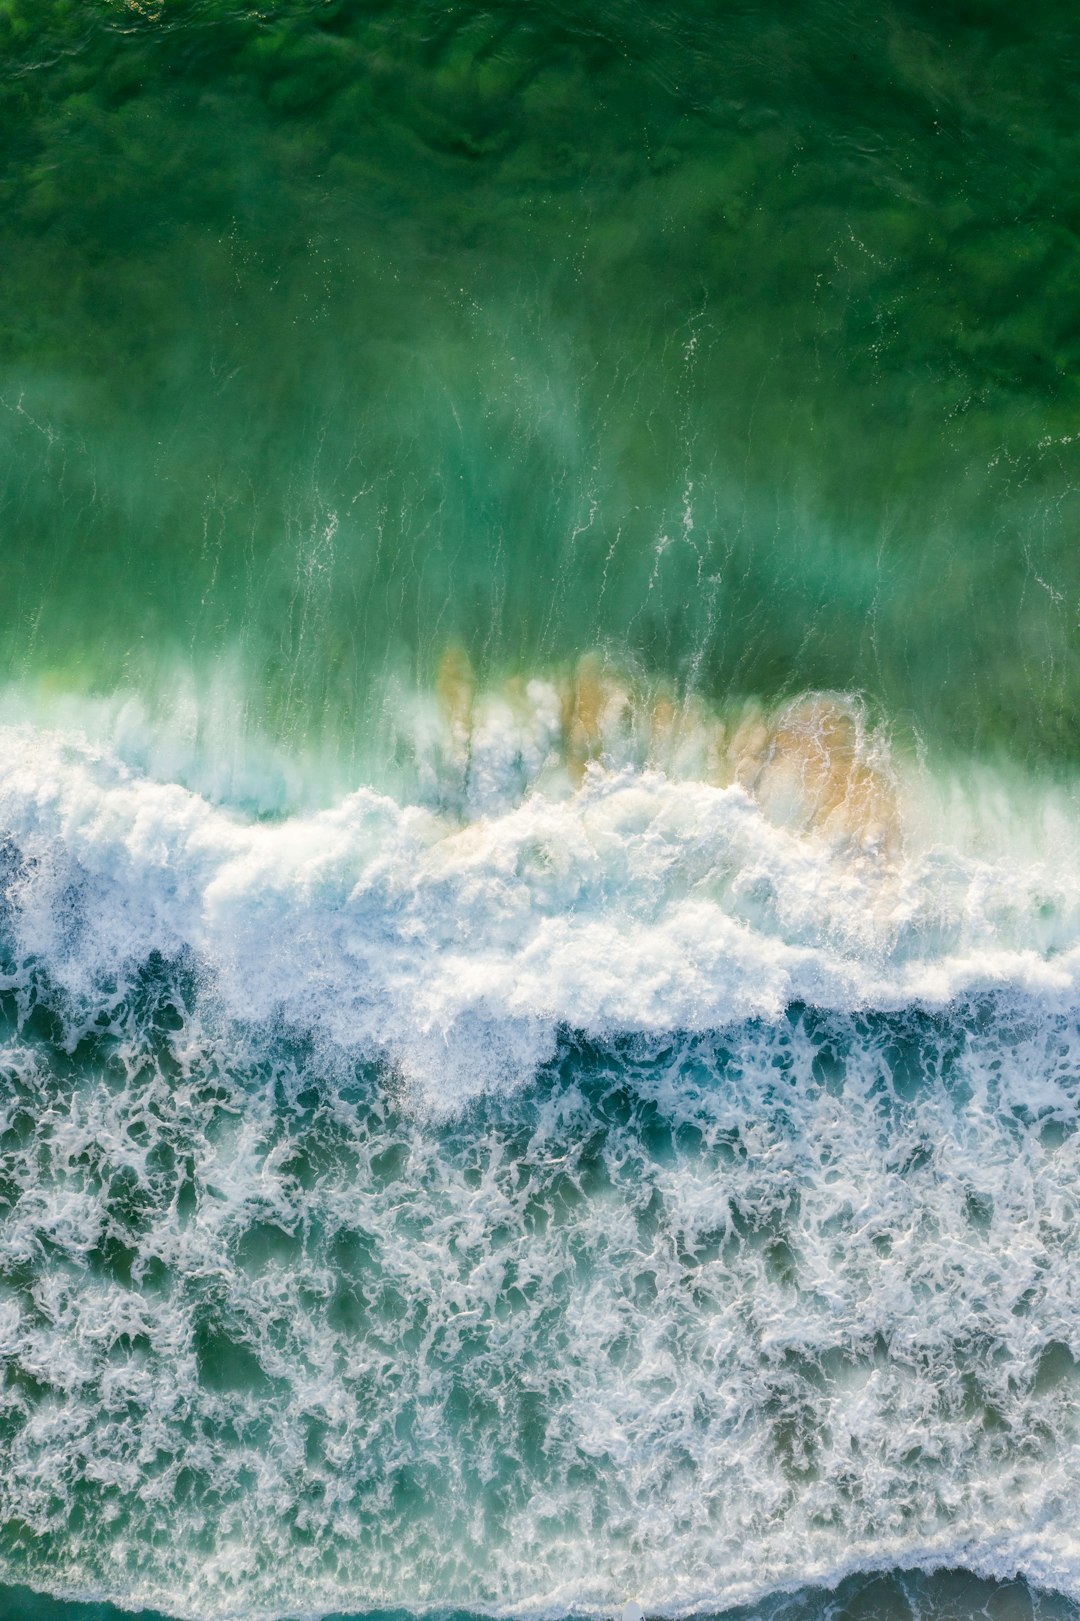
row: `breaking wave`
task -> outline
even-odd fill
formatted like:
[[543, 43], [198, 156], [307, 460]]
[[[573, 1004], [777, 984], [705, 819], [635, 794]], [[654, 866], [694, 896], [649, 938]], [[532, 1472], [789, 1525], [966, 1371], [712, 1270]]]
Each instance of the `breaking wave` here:
[[1080, 875], [1072, 795], [971, 768], [946, 777], [898, 755], [855, 701], [831, 694], [713, 713], [636, 690], [596, 665], [483, 693], [457, 655], [400, 721], [395, 792], [362, 788], [319, 810], [260, 820], [136, 768], [98, 741], [23, 723], [0, 734], [4, 1063], [2, 1161], [0, 1550], [6, 1580], [217, 1618], [450, 1605], [518, 1615], [612, 1610], [633, 1594], [652, 1614], [714, 1611], [864, 1571], [961, 1565], [985, 1578], [1024, 1577], [1080, 1599], [1073, 1512], [1080, 1473], [1077, 1391], [1080, 1307]]

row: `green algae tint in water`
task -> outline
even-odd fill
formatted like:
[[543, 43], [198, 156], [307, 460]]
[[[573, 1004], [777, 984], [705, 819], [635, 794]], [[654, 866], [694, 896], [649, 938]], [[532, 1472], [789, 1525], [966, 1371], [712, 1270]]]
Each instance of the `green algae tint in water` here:
[[461, 640], [483, 674], [529, 673], [600, 643], [710, 697], [856, 688], [927, 739], [963, 750], [1071, 762], [1078, 691], [1077, 469], [1078, 31], [1073, 7], [598, 5], [116, 4], [5, 0], [2, 29], [2, 500], [5, 675], [36, 695], [136, 691], [188, 727], [268, 733], [341, 762], [345, 783], [368, 760], [390, 674], [427, 683], [446, 644]]
[[1080, 25], [1074, 5], [372, 4], [219, 0], [0, 0], [0, 1575], [0, 1616], [114, 1621], [113, 1603], [212, 1621], [329, 1614], [614, 1614], [635, 1594], [651, 1613], [768, 1621], [1069, 1620], [1080, 1597], [1080, 806], [1077, 801], [1080, 460]]

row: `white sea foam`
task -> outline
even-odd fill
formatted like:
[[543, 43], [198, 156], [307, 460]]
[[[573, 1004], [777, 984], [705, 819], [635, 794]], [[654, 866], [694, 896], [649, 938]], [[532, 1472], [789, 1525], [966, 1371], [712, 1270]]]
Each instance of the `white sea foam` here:
[[973, 778], [967, 793], [923, 781], [898, 790], [906, 848], [892, 854], [781, 822], [746, 787], [680, 779], [648, 766], [590, 764], [578, 788], [543, 768], [551, 740], [538, 739], [528, 792], [508, 790], [506, 777], [521, 773], [521, 734], [488, 719], [489, 744], [472, 744], [470, 821], [361, 788], [328, 809], [272, 823], [247, 821], [179, 786], [150, 779], [82, 741], [25, 726], [0, 730], [0, 823], [22, 860], [8, 886], [14, 956], [39, 961], [72, 996], [92, 1004], [101, 984], [153, 952], [193, 951], [229, 1014], [242, 1021], [282, 1020], [356, 1054], [385, 1057], [429, 1107], [454, 1108], [473, 1092], [526, 1079], [550, 1053], [559, 1027], [594, 1035], [710, 1029], [754, 1017], [774, 1018], [793, 1001], [836, 1009], [936, 1006], [988, 989], [1015, 988], [1062, 1008], [1080, 1004], [1080, 817], [1064, 793], [1003, 807], [1001, 786]]
[[[547, 687], [521, 708], [493, 696], [455, 734], [428, 708], [412, 802], [363, 788], [323, 811], [251, 821], [69, 734], [21, 725], [0, 733], [5, 975], [21, 1019], [4, 1046], [0, 1356], [9, 1374], [0, 1407], [3, 1573], [203, 1618], [454, 1604], [510, 1615], [617, 1612], [632, 1593], [650, 1614], [704, 1612], [856, 1569], [951, 1564], [1039, 1581], [1080, 1598], [1078, 1382], [1080, 1302], [1080, 876], [1072, 799], [973, 771], [946, 782], [886, 761], [898, 835], [866, 837], [821, 773], [792, 786], [805, 710], [776, 722], [748, 782], [708, 782], [611, 749], [569, 764], [557, 691]], [[377, 1059], [378, 1078], [356, 1073], [340, 1059]], [[31, 1017], [39, 1000], [56, 1020], [42, 1034]], [[768, 779], [779, 734], [795, 741]]]

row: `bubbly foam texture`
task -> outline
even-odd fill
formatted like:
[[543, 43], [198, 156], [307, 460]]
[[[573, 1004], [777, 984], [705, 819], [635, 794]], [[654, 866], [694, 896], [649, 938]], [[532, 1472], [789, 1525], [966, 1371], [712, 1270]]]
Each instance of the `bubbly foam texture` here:
[[1074, 1508], [1080, 1483], [1079, 871], [1072, 799], [984, 774], [936, 780], [892, 759], [853, 702], [815, 695], [781, 708], [701, 717], [590, 669], [482, 694], [461, 662], [409, 719], [411, 796], [359, 790], [329, 808], [273, 822], [249, 820], [69, 734], [12, 726], [0, 733], [4, 1054], [0, 1272], [0, 1573], [9, 1580], [142, 1601], [188, 1617], [269, 1616], [382, 1606], [469, 1606], [518, 1615], [616, 1610], [632, 1595], [651, 1613], [705, 1612], [860, 1569], [953, 1564], [1080, 1593]]
[[[1080, 817], [1064, 793], [1004, 810], [993, 794], [904, 780], [853, 704], [831, 698], [804, 698], [771, 716], [751, 710], [729, 727], [652, 713], [644, 746], [626, 697], [591, 674], [570, 699], [549, 682], [475, 700], [462, 673], [443, 673], [442, 700], [413, 718], [414, 803], [362, 788], [324, 810], [273, 822], [245, 820], [186, 789], [128, 769], [110, 752], [31, 726], [0, 731], [0, 822], [10, 838], [9, 923], [13, 959], [41, 961], [74, 1008], [94, 1009], [103, 987], [152, 954], [193, 953], [226, 1014], [237, 1021], [311, 1031], [341, 1051], [386, 1061], [429, 1109], [453, 1109], [477, 1092], [526, 1080], [551, 1053], [562, 1026], [593, 1036], [703, 1030], [754, 1017], [774, 1018], [796, 1001], [837, 1009], [937, 1005], [996, 986], [1075, 1005], [1080, 969]], [[688, 753], [693, 759], [714, 781], [686, 775]], [[577, 754], [577, 735], [588, 737], [591, 759]]]
[[2, 1550], [9, 1577], [147, 1602], [193, 1617], [262, 1616], [407, 1605], [480, 1607], [515, 1616], [615, 1610], [633, 1593], [650, 1614], [716, 1610], [794, 1583], [831, 1583], [855, 1568], [962, 1563], [985, 1574], [1026, 1574], [1080, 1597], [1073, 1511], [1080, 1467], [1075, 1330], [1080, 1308], [1076, 1030], [1059, 1020], [814, 1017], [630, 1048], [567, 1046], [531, 1089], [490, 1097], [463, 1120], [432, 1127], [367, 1075], [329, 1080], [305, 1048], [213, 1042], [188, 1006], [195, 994], [183, 968], [157, 967], [112, 1007], [109, 1031], [87, 1032], [69, 1057], [38, 1038], [8, 1045], [5, 1114], [5, 1240], [0, 1260], [0, 1344], [10, 1374], [0, 1399]]

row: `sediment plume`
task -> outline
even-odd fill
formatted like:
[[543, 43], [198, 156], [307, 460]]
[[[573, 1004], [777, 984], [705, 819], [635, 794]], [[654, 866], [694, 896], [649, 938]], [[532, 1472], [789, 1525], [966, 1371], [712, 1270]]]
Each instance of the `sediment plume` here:
[[651, 685], [590, 651], [562, 670], [529, 678], [518, 675], [481, 690], [465, 649], [453, 644], [440, 658], [435, 685], [441, 728], [440, 746], [451, 775], [492, 776], [481, 758], [501, 727], [521, 732], [520, 756], [537, 753], [537, 731], [549, 734], [533, 781], [551, 782], [560, 772], [573, 791], [581, 786], [589, 769], [616, 770], [629, 765], [660, 771], [674, 779], [745, 788], [775, 824], [869, 854], [895, 857], [901, 845], [901, 817], [887, 740], [870, 726], [860, 701], [846, 694], [808, 693], [770, 709], [754, 701], [710, 705], [696, 694], [678, 695], [672, 687]]

